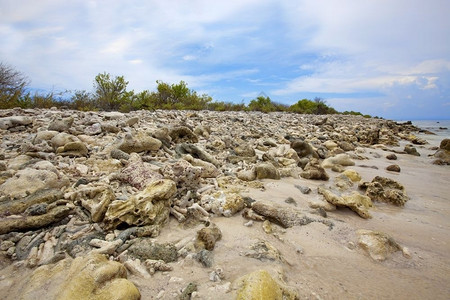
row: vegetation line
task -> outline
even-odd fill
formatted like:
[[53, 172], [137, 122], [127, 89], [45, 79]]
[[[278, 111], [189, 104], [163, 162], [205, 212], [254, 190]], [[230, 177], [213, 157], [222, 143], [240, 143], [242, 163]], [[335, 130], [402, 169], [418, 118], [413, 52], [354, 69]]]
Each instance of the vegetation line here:
[[[26, 92], [29, 81], [26, 76], [5, 63], [0, 63], [0, 109], [5, 109], [17, 107], [24, 108], [49, 108], [53, 107], [74, 109], [84, 111], [116, 111], [127, 112], [135, 110], [154, 110], [158, 109], [173, 110], [202, 110], [225, 111], [235, 111], [288, 112], [303, 114], [339, 114], [336, 110], [326, 104], [325, 100], [317, 97], [313, 100], [303, 99], [290, 106], [274, 102], [268, 96], [259, 96], [248, 103], [250, 104], [215, 101], [207, 94], [199, 95], [196, 91], [189, 89], [185, 82], [181, 81], [177, 84], [169, 84], [161, 81], [157, 81], [156, 91], [145, 90], [140, 92], [126, 90], [129, 82], [122, 76], [113, 76], [106, 72], [98, 74], [95, 78], [93, 92], [81, 91], [74, 91], [69, 99], [62, 99], [61, 95], [57, 95], [53, 93], [43, 94]], [[341, 114], [362, 115], [360, 112], [346, 111]], [[370, 117], [368, 114], [363, 117]]]

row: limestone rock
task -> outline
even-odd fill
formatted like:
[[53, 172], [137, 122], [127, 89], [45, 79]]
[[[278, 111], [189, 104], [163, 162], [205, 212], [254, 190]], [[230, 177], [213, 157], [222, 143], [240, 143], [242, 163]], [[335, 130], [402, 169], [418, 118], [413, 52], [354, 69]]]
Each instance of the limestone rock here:
[[49, 204], [63, 198], [63, 194], [60, 190], [56, 189], [46, 189], [34, 193], [29, 196], [19, 199], [4, 201], [0, 202], [0, 215], [11, 214], [19, 214], [23, 212], [28, 208], [34, 205], [44, 203]]
[[72, 210], [69, 206], [56, 206], [48, 211], [44, 215], [28, 216], [12, 217], [0, 218], [0, 234], [8, 233], [14, 231], [25, 231], [40, 228], [56, 222], [58, 222], [67, 217]]
[[331, 168], [335, 165], [348, 166], [354, 166], [355, 164], [350, 158], [348, 154], [342, 153], [343, 154], [339, 154], [333, 157], [330, 157], [326, 159], [322, 162], [322, 167], [327, 168]]
[[131, 153], [129, 157], [127, 166], [121, 170], [118, 176], [119, 180], [123, 182], [127, 183], [136, 188], [140, 190], [144, 188], [153, 181], [163, 178], [161, 174], [155, 170], [155, 167], [148, 163], [143, 162], [141, 157], [136, 153]]
[[305, 225], [310, 223], [316, 221], [302, 213], [298, 211], [291, 208], [285, 208], [274, 205], [263, 203], [265, 202], [257, 201], [252, 204], [252, 210], [259, 214], [263, 216], [270, 221], [280, 225], [285, 228], [292, 227], [298, 225]]
[[410, 199], [406, 194], [404, 187], [399, 183], [391, 179], [385, 177], [377, 176], [370, 183], [366, 182], [361, 184], [360, 188], [366, 189], [366, 196], [370, 197], [373, 201], [377, 201], [389, 203], [393, 204], [397, 206], [403, 206]]
[[317, 153], [310, 144], [304, 141], [300, 140], [295, 140], [291, 142], [291, 148], [292, 148], [296, 151], [299, 158], [310, 157], [316, 158], [318, 159], [319, 157]]
[[442, 165], [450, 165], [450, 139], [445, 139], [441, 141], [439, 149], [438, 149], [434, 155], [436, 159], [433, 163], [433, 164]]
[[87, 156], [88, 152], [88, 150], [86, 146], [83, 142], [71, 142], [67, 143], [63, 146], [57, 148], [56, 153], [63, 156], [78, 157]]
[[101, 133], [102, 133], [102, 125], [99, 123], [95, 123], [89, 126], [84, 129], [84, 133], [87, 135], [94, 136], [92, 135], [97, 135]]
[[245, 207], [245, 203], [243, 198], [239, 194], [230, 192], [225, 192], [221, 191], [216, 193], [212, 196], [208, 197], [208, 201], [212, 211], [216, 214], [225, 216], [230, 217], [240, 211]]
[[176, 147], [175, 151], [180, 155], [190, 154], [193, 158], [197, 158], [207, 162], [211, 163], [215, 166], [218, 167], [221, 165], [217, 159], [215, 158], [205, 150], [200, 147], [193, 144], [183, 143], [181, 144], [180, 144]]
[[77, 191], [77, 198], [81, 200], [81, 205], [89, 211], [93, 222], [100, 222], [102, 221], [109, 206], [111, 202], [115, 200], [115, 195], [113, 191], [110, 187], [106, 186], [96, 186], [98, 187], [88, 188], [82, 189]]
[[418, 153], [417, 149], [411, 145], [406, 145], [404, 148], [404, 150], [407, 154], [416, 156], [420, 156], [420, 153]]
[[353, 182], [358, 182], [362, 179], [360, 174], [354, 170], [352, 169], [345, 169], [342, 174], [346, 176]]
[[372, 127], [373, 128], [369, 128], [363, 129], [357, 132], [357, 137], [358, 141], [362, 144], [374, 145], [379, 143], [380, 135], [380, 130], [381, 129]]
[[68, 143], [75, 142], [80, 142], [79, 138], [76, 137], [76, 136], [63, 132], [62, 132], [53, 136], [53, 138], [51, 138], [50, 142], [52, 146], [55, 150], [63, 146]]
[[304, 169], [300, 174], [300, 176], [306, 179], [321, 180], [325, 180], [325, 181], [329, 179], [329, 177], [324, 168], [322, 167], [317, 159], [311, 159], [306, 165]]
[[324, 196], [325, 200], [332, 204], [336, 206], [345, 207], [349, 208], [355, 212], [364, 219], [371, 218], [371, 216], [368, 210], [372, 206], [372, 202], [370, 198], [366, 196], [362, 195], [357, 192], [354, 192], [348, 195], [340, 196], [335, 194], [329, 190], [328, 190], [323, 187], [318, 187], [318, 193]]
[[379, 261], [383, 261], [387, 259], [391, 254], [397, 251], [403, 251], [404, 256], [408, 257], [409, 255], [406, 248], [399, 245], [393, 238], [386, 234], [381, 232], [368, 230], [358, 230], [357, 234], [359, 235], [358, 242], [359, 246], [363, 249], [369, 254], [372, 259]]
[[20, 299], [26, 300], [39, 299], [59, 299], [76, 300], [80, 299], [93, 300], [113, 299], [120, 300], [136, 300], [140, 299], [140, 293], [133, 283], [127, 280], [127, 272], [124, 266], [118, 262], [110, 261], [102, 255], [98, 254], [90, 254], [90, 256], [74, 258], [67, 258], [55, 264], [47, 265], [37, 268], [23, 286], [17, 288], [20, 293]]
[[277, 169], [270, 163], [261, 163], [255, 166], [256, 178], [259, 179], [280, 179], [280, 175]]
[[159, 150], [163, 143], [159, 140], [154, 138], [147, 134], [143, 132], [139, 132], [134, 135], [129, 134], [129, 133], [125, 135], [125, 137], [122, 141], [118, 147], [118, 149], [123, 151], [129, 154], [133, 152], [154, 151]]
[[236, 175], [240, 180], [247, 181], [252, 181], [256, 179], [256, 171], [253, 167], [251, 170], [247, 170], [239, 171]]
[[252, 157], [256, 155], [255, 150], [251, 145], [247, 144], [241, 144], [233, 149], [235, 153], [237, 156], [246, 157]]
[[169, 216], [170, 210], [171, 198], [176, 192], [176, 185], [174, 181], [167, 179], [160, 179], [149, 184], [144, 190], [133, 195], [127, 200], [124, 201], [118, 200], [111, 202], [105, 215], [104, 221], [107, 228], [112, 229], [121, 224], [126, 224], [129, 226], [135, 225], [139, 226], [150, 225], [161, 225], [167, 221]]
[[448, 151], [450, 151], [450, 139], [443, 139], [440, 144], [440, 147], [438, 148]]
[[53, 172], [45, 170], [39, 170], [28, 168], [18, 171], [15, 175], [4, 182], [0, 187], [0, 192], [5, 194], [13, 198], [22, 197], [32, 194], [40, 190], [47, 189], [58, 189], [68, 185], [69, 181], [66, 177], [58, 177], [58, 175]]
[[281, 300], [288, 299], [290, 300], [299, 299], [298, 294], [292, 289], [287, 287], [283, 284], [278, 282], [265, 270], [258, 270], [237, 279], [233, 284], [237, 289], [237, 294], [236, 299], [239, 300], [264, 299], [268, 299]]
[[175, 182], [177, 187], [184, 191], [187, 190], [195, 190], [199, 187], [202, 171], [201, 167], [193, 167], [190, 163], [183, 159], [181, 159], [172, 164], [168, 164], [162, 168], [161, 172], [164, 174], [165, 178], [169, 178]]
[[196, 167], [200, 167], [201, 169], [201, 177], [204, 178], [216, 178], [220, 173], [220, 172], [215, 165], [209, 162], [199, 159], [194, 158], [190, 155], [185, 155], [183, 158], [187, 161], [192, 165]]
[[48, 130], [52, 131], [56, 131], [61, 132], [68, 131], [72, 125], [74, 121], [74, 119], [73, 117], [70, 117], [66, 118], [61, 118], [55, 119], [49, 124], [48, 129]]
[[128, 249], [128, 253], [131, 257], [140, 259], [142, 262], [148, 259], [155, 260], [161, 260], [166, 263], [176, 261], [178, 256], [176, 247], [170, 243], [163, 244], [157, 243], [149, 239], [141, 238], [136, 242], [131, 245]]
[[192, 131], [192, 130], [185, 126], [176, 126], [178, 127], [171, 128], [169, 131], [169, 135], [171, 139], [174, 143], [197, 143], [198, 141], [198, 137]]
[[169, 134], [169, 129], [166, 127], [162, 127], [164, 128], [160, 128], [154, 131], [152, 134], [153, 137], [159, 139], [165, 146], [169, 146], [172, 140], [172, 139]]
[[[277, 248], [267, 241], [262, 240], [258, 240], [250, 246], [250, 251], [248, 251], [244, 253], [245, 256], [253, 258], [264, 261], [264, 260], [275, 261], [285, 262], [285, 260]], [[267, 220], [264, 222], [268, 222]]]
[[0, 118], [0, 129], [4, 129], [5, 130], [19, 126], [26, 126], [32, 124], [32, 119], [26, 116], [9, 116], [11, 117], [6, 117]]
[[390, 154], [385, 157], [389, 160], [397, 160], [397, 156], [393, 153]]
[[386, 167], [386, 170], [394, 172], [400, 172], [401, 170], [401, 169], [398, 165], [394, 164], [392, 165], [390, 165]]
[[211, 251], [213, 250], [217, 241], [221, 239], [222, 235], [221, 231], [215, 224], [211, 224], [210, 226], [200, 229], [197, 233], [197, 241], [204, 246], [205, 249]]

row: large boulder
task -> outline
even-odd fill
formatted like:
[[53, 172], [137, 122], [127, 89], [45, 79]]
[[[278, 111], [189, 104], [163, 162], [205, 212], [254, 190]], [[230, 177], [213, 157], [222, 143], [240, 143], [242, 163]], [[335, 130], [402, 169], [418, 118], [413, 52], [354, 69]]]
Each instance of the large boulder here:
[[128, 199], [124, 201], [120, 200], [116, 200], [110, 203], [105, 215], [104, 222], [108, 229], [113, 229], [122, 224], [126, 226], [162, 225], [168, 220], [169, 216], [171, 203], [172, 198], [176, 192], [176, 184], [174, 181], [167, 179], [160, 179], [149, 184], [144, 190], [133, 195]]
[[[17, 293], [10, 293], [10, 298], [6, 294], [4, 299], [16, 299], [30, 300], [38, 299], [95, 300], [113, 299], [118, 300], [136, 300], [140, 299], [140, 293], [134, 284], [127, 280], [127, 272], [125, 267], [120, 263], [108, 260], [105, 256], [98, 254], [91, 254], [85, 257], [67, 258], [55, 264], [46, 265], [38, 268], [25, 280], [23, 285], [18, 285], [14, 287]], [[13, 297], [18, 294], [18, 298]]]

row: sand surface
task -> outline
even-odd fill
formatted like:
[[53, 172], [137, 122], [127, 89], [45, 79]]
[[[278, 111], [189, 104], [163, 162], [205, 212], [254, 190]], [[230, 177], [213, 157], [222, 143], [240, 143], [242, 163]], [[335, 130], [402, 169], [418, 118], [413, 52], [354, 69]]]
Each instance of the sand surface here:
[[[156, 273], [150, 278], [143, 278], [129, 273], [128, 278], [138, 287], [143, 299], [173, 299], [192, 281], [199, 287], [192, 299], [233, 299], [237, 296], [232, 283], [238, 278], [255, 270], [264, 269], [297, 290], [301, 299], [450, 299], [450, 166], [439, 166], [431, 164], [432, 159], [428, 156], [436, 152], [430, 148], [439, 144], [443, 137], [428, 135], [418, 135], [430, 142], [425, 146], [415, 146], [422, 156], [418, 157], [405, 154], [397, 154], [398, 160], [390, 161], [385, 158], [390, 152], [375, 148], [365, 148], [360, 154], [367, 159], [355, 160], [356, 165], [350, 168], [357, 171], [364, 181], [370, 181], [376, 176], [390, 177], [404, 186], [410, 199], [403, 208], [376, 202], [370, 211], [372, 219], [364, 219], [345, 207], [327, 213], [328, 219], [334, 223], [333, 228], [317, 222], [285, 229], [272, 223], [272, 233], [266, 233], [261, 222], [254, 222], [252, 226], [244, 226], [248, 221], [239, 213], [231, 217], [214, 217], [210, 219], [222, 230], [222, 239], [218, 241], [213, 252], [214, 262], [213, 267], [207, 269], [193, 259], [188, 257], [171, 264], [174, 271]], [[279, 180], [263, 180], [266, 190], [249, 189], [241, 194], [253, 199], [275, 203], [281, 206], [311, 213], [310, 202], [323, 199], [317, 192], [317, 187], [322, 184], [330, 186], [338, 173], [328, 170], [330, 178], [328, 182], [309, 180], [301, 178], [283, 178]], [[373, 260], [358, 246], [356, 232], [359, 228], [380, 231], [389, 235], [409, 251], [411, 257], [405, 257], [400, 250], [381, 262]], [[17, 299], [18, 291], [13, 288], [32, 271], [19, 264], [7, 265], [2, 261], [0, 273], [0, 299]], [[158, 242], [175, 242], [195, 237], [202, 224], [194, 225], [190, 227], [171, 218], [157, 238]], [[267, 241], [280, 251], [282, 260], [261, 260], [245, 256], [252, 244], [261, 240]], [[224, 277], [220, 282], [210, 281], [210, 273], [218, 268], [223, 269]], [[393, 162], [401, 167], [401, 173], [388, 172], [385, 168]], [[309, 186], [312, 191], [307, 195], [302, 194], [294, 185]], [[402, 150], [406, 142], [402, 142], [400, 147], [390, 147], [395, 150]], [[288, 197], [292, 197], [296, 204], [284, 202]]]
[[[265, 234], [261, 223], [255, 222], [251, 228], [243, 225], [247, 221], [239, 215], [229, 218], [213, 218], [213, 222], [219, 226], [223, 234], [214, 251], [214, 263], [224, 269], [225, 278], [220, 284], [209, 281], [209, 273], [215, 268], [205, 269], [198, 262], [184, 260], [173, 265], [175, 270], [165, 275], [157, 273], [151, 281], [131, 276], [131, 280], [137, 284], [142, 294], [142, 299], [152, 299], [157, 295], [170, 299], [176, 292], [173, 287], [178, 285], [180, 291], [189, 281], [199, 284], [198, 299], [234, 299], [233, 291], [227, 293], [227, 282], [231, 282], [243, 274], [260, 269], [265, 269], [275, 275], [281, 275], [287, 284], [297, 289], [301, 299], [450, 299], [450, 170], [448, 166], [431, 165], [428, 155], [435, 152], [428, 149], [441, 141], [431, 136], [423, 135], [431, 144], [417, 148], [422, 156], [399, 155], [396, 162], [402, 169], [401, 173], [386, 172], [385, 167], [393, 162], [384, 159], [388, 152], [377, 149], [367, 149], [363, 155], [370, 159], [356, 162], [356, 166], [350, 168], [359, 172], [363, 180], [368, 181], [378, 175], [391, 178], [403, 184], [410, 198], [403, 208], [377, 202], [371, 212], [374, 218], [366, 220], [359, 217], [346, 207], [327, 214], [336, 226], [331, 230], [325, 225], [317, 223], [285, 229], [273, 224], [275, 234]], [[285, 178], [281, 180], [264, 180], [266, 191], [251, 190], [245, 194], [254, 199], [272, 201], [282, 206], [293, 207], [283, 201], [288, 197], [295, 198], [298, 209], [308, 210], [308, 200], [321, 197], [314, 188], [323, 182], [302, 179]], [[390, 235], [400, 244], [408, 248], [412, 258], [405, 258], [399, 250], [384, 262], [373, 261], [363, 250], [349, 246], [349, 242], [357, 243], [356, 232], [359, 228], [385, 232]], [[251, 244], [258, 239], [266, 240], [276, 247], [284, 257], [285, 263], [267, 260], [263, 261], [243, 256]], [[189, 229], [181, 228], [173, 219], [170, 225], [165, 228], [158, 240], [173, 241], [189, 235], [193, 237], [200, 226]], [[311, 194], [303, 195], [294, 185], [309, 186], [312, 190]], [[363, 167], [358, 165], [376, 166], [379, 170]], [[177, 284], [168, 284], [177, 280], [172, 277], [181, 278]], [[338, 173], [328, 172], [332, 177]]]

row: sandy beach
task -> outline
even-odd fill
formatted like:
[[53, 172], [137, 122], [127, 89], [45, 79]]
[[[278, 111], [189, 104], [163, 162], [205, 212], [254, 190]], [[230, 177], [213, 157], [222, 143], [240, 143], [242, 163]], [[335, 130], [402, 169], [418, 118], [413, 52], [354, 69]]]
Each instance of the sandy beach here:
[[[2, 209], [1, 224], [13, 228], [0, 234], [0, 294], [2, 299], [30, 299], [50, 293], [60, 300], [62, 288], [75, 289], [55, 270], [74, 267], [72, 261], [97, 253], [104, 255], [108, 261], [123, 265], [126, 273], [112, 274], [101, 287], [94, 286], [86, 299], [98, 299], [119, 277], [128, 279], [127, 287], [136, 286], [140, 299], [251, 299], [254, 289], [265, 289], [244, 276], [266, 270], [276, 292], [260, 299], [318, 299], [448, 299], [450, 295], [450, 166], [432, 164], [443, 137], [415, 132], [413, 128], [390, 121], [338, 116], [306, 116], [283, 113], [264, 114], [254, 113], [170, 112], [138, 112], [127, 114], [89, 113], [43, 110], [2, 111], [2, 119], [20, 116], [30, 119], [2, 127], [2, 179], [0, 187]], [[47, 214], [59, 207], [69, 208], [67, 214], [62, 218], [31, 229], [10, 225], [12, 219], [23, 218], [25, 224], [34, 215], [20, 211], [11, 214], [12, 205], [50, 187], [63, 193], [45, 209]], [[139, 195], [143, 196], [148, 186], [157, 181], [175, 182], [167, 203], [158, 213], [168, 215], [159, 223], [148, 221], [148, 216], [137, 215]], [[407, 201], [401, 206], [369, 198], [361, 183], [370, 183], [377, 176], [388, 178], [403, 186]], [[169, 267], [148, 267], [146, 254], [132, 255], [138, 239], [173, 247], [176, 256], [171, 262], [154, 258]], [[8, 186], [14, 180], [19, 180], [24, 170], [46, 171], [58, 175], [53, 184], [45, 175], [33, 177], [34, 184], [40, 180], [45, 184], [22, 194]], [[329, 180], [307, 179], [306, 170], [315, 163], [314, 152], [323, 167], [326, 159], [345, 155], [351, 163], [346, 166], [337, 163], [324, 168]], [[365, 197], [373, 206], [363, 208], [360, 203], [351, 209], [325, 200], [323, 189], [340, 199], [354, 192]], [[387, 236], [381, 250], [368, 250], [361, 231], [380, 232]], [[135, 139], [141, 132], [157, 140], [158, 148], [127, 149], [124, 145], [127, 140], [134, 139], [131, 148], [140, 143]], [[123, 243], [118, 236], [129, 228], [159, 226], [159, 234], [133, 234]], [[116, 215], [112, 208], [130, 201], [136, 201], [136, 211]], [[305, 161], [295, 146], [299, 140], [312, 146], [312, 154]], [[95, 188], [111, 188], [112, 200], [106, 204], [101, 199], [91, 190]], [[258, 166], [270, 162], [278, 174], [275, 179], [260, 174]], [[55, 136], [61, 133], [77, 137], [56, 145]], [[95, 241], [79, 242], [77, 248], [65, 246], [95, 233]], [[145, 173], [140, 182], [136, 173], [124, 178], [125, 168]], [[257, 211], [257, 205], [272, 207], [276, 215]], [[377, 139], [369, 143], [362, 138], [377, 129]], [[139, 299], [136, 292], [115, 297], [115, 299]], [[421, 156], [407, 154], [404, 147], [411, 144]], [[241, 155], [237, 147], [245, 147], [252, 155]], [[400, 172], [386, 170], [392, 163], [400, 167]], [[204, 228], [210, 228], [204, 240], [199, 232]], [[65, 129], [63, 120], [73, 117], [71, 124]], [[113, 148], [127, 155], [113, 157]], [[198, 146], [203, 152], [187, 147], [183, 143]], [[195, 195], [182, 204], [189, 190]], [[84, 144], [87, 152], [78, 144], [69, 149], [68, 143]], [[184, 168], [178, 174], [175, 166], [178, 162]], [[183, 133], [173, 134], [173, 129], [182, 127]], [[396, 154], [396, 160], [386, 159], [389, 154]], [[199, 175], [194, 179], [190, 174], [197, 170]], [[356, 180], [344, 174], [357, 174]], [[59, 120], [61, 127], [50, 127]], [[216, 234], [211, 228], [218, 228], [221, 234]], [[344, 150], [344, 139], [350, 146]], [[42, 132], [51, 132], [48, 139]], [[363, 219], [365, 211], [371, 216]], [[311, 189], [302, 192], [299, 187]], [[36, 142], [39, 131], [41, 140]]]

